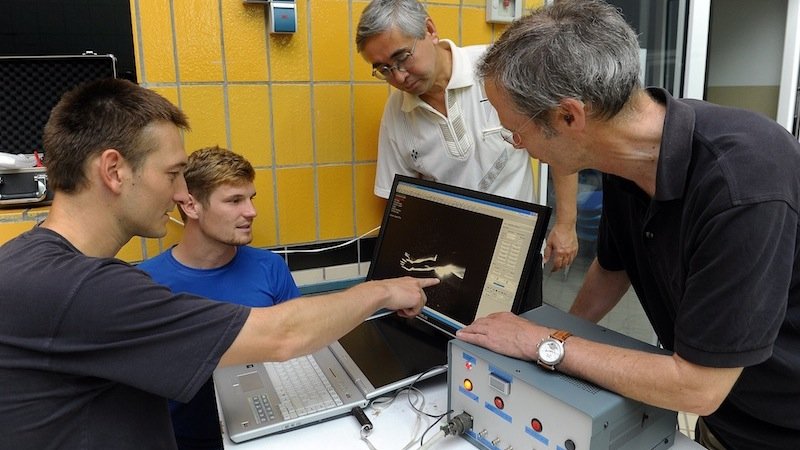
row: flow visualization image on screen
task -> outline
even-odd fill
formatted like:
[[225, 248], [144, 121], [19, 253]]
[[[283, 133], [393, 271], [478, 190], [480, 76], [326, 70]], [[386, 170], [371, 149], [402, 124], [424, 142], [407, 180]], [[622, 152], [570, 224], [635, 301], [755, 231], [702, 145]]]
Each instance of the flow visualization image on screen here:
[[408, 275], [440, 278], [441, 283], [428, 291], [428, 306], [463, 323], [474, 318], [503, 220], [412, 196], [397, 194], [393, 201], [380, 253], [381, 258], [373, 274], [373, 278], [385, 278]]
[[401, 262], [401, 267], [408, 272], [433, 272], [438, 278], [442, 279], [451, 275], [459, 278], [463, 280], [466, 274], [466, 268], [452, 264], [443, 264], [437, 265], [438, 258], [438, 254], [421, 258], [413, 258], [407, 252]]
[[375, 255], [370, 268], [369, 279], [381, 279], [400, 276], [435, 277], [441, 280], [438, 285], [426, 289], [428, 301], [426, 310], [444, 321], [453, 322], [454, 329], [470, 323], [474, 319], [496, 311], [514, 311], [529, 283], [527, 279], [533, 257], [541, 246], [541, 237], [549, 212], [549, 208], [427, 181], [398, 177], [388, 203]]

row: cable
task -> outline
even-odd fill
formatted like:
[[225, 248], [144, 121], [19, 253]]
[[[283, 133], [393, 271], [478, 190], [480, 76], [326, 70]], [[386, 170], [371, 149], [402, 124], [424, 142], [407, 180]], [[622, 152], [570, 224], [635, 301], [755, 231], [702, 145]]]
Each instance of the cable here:
[[472, 418], [467, 412], [462, 412], [448, 421], [447, 424], [440, 427], [440, 431], [435, 434], [432, 439], [423, 445], [423, 441], [425, 436], [430, 429], [440, 421], [443, 416], [436, 420], [423, 434], [420, 440], [420, 445], [419, 450], [427, 449], [431, 447], [435, 442], [444, 437], [451, 435], [455, 436], [464, 434], [468, 430], [472, 428], [473, 422]]
[[405, 394], [408, 398], [409, 404], [417, 416], [410, 441], [401, 450], [408, 450], [419, 442], [421, 444], [420, 440], [416, 438], [422, 423], [422, 417], [424, 416], [436, 419], [433, 425], [429, 426], [425, 431], [422, 436], [444, 417], [449, 413], [449, 411], [442, 414], [431, 414], [423, 410], [425, 403], [425, 397], [422, 393], [415, 385], [424, 377], [432, 371], [440, 369], [446, 369], [447, 365], [439, 365], [431, 367], [420, 373], [408, 387], [395, 391], [392, 395], [379, 397], [372, 400], [369, 405], [372, 408], [378, 410], [384, 409], [391, 405], [401, 394]]
[[437, 365], [439, 366], [434, 366], [421, 373], [409, 386], [408, 389], [413, 389], [419, 393], [423, 400], [419, 407], [419, 408], [413, 403], [412, 403], [409, 395], [409, 405], [419, 414], [434, 418], [438, 418], [442, 415], [436, 414], [430, 414], [423, 411], [425, 401], [424, 396], [415, 386], [424, 376], [432, 371], [443, 368], [445, 369], [448, 367], [445, 365]]
[[[312, 249], [303, 249], [269, 250], [273, 253], [278, 254], [310, 253], [319, 253], [343, 247], [351, 244], [375, 232], [380, 229], [380, 225], [359, 236], [348, 241], [337, 244], [332, 246]], [[172, 216], [168, 216], [169, 220], [182, 226], [186, 225], [182, 221]]]
[[307, 253], [318, 253], [339, 248], [349, 245], [363, 238], [380, 229], [380, 226], [378, 226], [365, 233], [351, 240], [328, 247], [311, 249], [278, 250], [271, 250], [273, 253], [280, 254]]
[[[372, 400], [368, 406], [377, 411], [381, 411], [389, 407], [402, 393], [409, 397], [409, 401], [411, 402], [410, 398], [413, 394], [415, 400], [420, 398], [422, 401], [421, 406], [424, 406], [425, 399], [423, 394], [417, 388], [409, 386], [409, 387], [395, 391], [392, 395], [379, 397]], [[412, 407], [415, 412], [416, 418], [412, 432], [412, 437], [404, 447], [402, 447], [402, 450], [408, 450], [417, 443], [416, 435], [418, 434], [421, 423], [421, 416], [416, 406]]]
[[[445, 413], [445, 414], [438, 417], [422, 434], [422, 435], [419, 440], [420, 445], [422, 446], [424, 441], [425, 436], [435, 425], [441, 421], [441, 419], [448, 413]], [[445, 427], [443, 426], [441, 430], [443, 433]], [[434, 439], [436, 439], [436, 435], [434, 435]]]
[[356, 406], [351, 409], [351, 413], [356, 419], [359, 423], [361, 427], [362, 432], [362, 436], [367, 435], [372, 431], [373, 427], [372, 423], [361, 408], [358, 406]]
[[445, 435], [444, 431], [440, 430], [437, 434], [435, 434], [433, 438], [423, 445], [419, 446], [419, 450], [425, 450], [431, 448], [437, 441], [445, 436]]
[[419, 407], [414, 404], [409, 394], [408, 399], [409, 403], [414, 410], [419, 413], [430, 417], [437, 418], [441, 415], [427, 413], [421, 410], [425, 403], [424, 396], [415, 386], [425, 375], [435, 370], [442, 369], [446, 369], [448, 365], [436, 365], [438, 366], [433, 366], [420, 373], [408, 387], [396, 391], [392, 394], [388, 396], [384, 396], [376, 398], [371, 401], [369, 406], [378, 409], [384, 408], [390, 405], [400, 394], [414, 392], [419, 396], [414, 398], [422, 398], [422, 403]]
[[[425, 436], [439, 421], [450, 413], [450, 410], [442, 414], [430, 414], [422, 410], [424, 406], [424, 395], [423, 397], [423, 401], [419, 408], [409, 400], [410, 405], [417, 413], [419, 419], [422, 415], [436, 419], [420, 436], [419, 443], [422, 447]], [[433, 366], [422, 373], [413, 381], [409, 387], [409, 389], [414, 389], [418, 392], [420, 391], [415, 388], [415, 384], [421, 380], [423, 376], [424, 376], [430, 372], [438, 369], [447, 368], [447, 365], [441, 365], [437, 366]], [[416, 431], [411, 440], [415, 442]], [[435, 436], [433, 440], [437, 440], [439, 439]]]
[[360, 430], [360, 436], [361, 440], [365, 442], [370, 449], [371, 450], [377, 450], [368, 438], [371, 433], [373, 429], [373, 425], [360, 406], [356, 406], [351, 409], [351, 413], [356, 419], [361, 427]]

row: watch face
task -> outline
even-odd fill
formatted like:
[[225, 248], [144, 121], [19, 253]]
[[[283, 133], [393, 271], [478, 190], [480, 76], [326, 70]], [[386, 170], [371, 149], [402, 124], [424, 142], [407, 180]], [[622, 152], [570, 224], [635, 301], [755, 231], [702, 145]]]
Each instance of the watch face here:
[[540, 345], [538, 351], [539, 360], [544, 363], [550, 365], [555, 365], [563, 358], [563, 347], [561, 342], [553, 339], [545, 339]]

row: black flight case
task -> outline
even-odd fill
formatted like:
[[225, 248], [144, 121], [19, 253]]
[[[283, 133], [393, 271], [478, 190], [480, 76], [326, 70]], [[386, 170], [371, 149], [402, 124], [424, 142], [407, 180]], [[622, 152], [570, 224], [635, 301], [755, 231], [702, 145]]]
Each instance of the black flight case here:
[[48, 157], [42, 148], [42, 131], [52, 109], [64, 93], [85, 82], [103, 78], [116, 78], [116, 58], [109, 54], [103, 55], [88, 52], [79, 55], [43, 56], [0, 56], [0, 164], [0, 207], [21, 207], [47, 205], [52, 199], [52, 194], [47, 188], [46, 162]]

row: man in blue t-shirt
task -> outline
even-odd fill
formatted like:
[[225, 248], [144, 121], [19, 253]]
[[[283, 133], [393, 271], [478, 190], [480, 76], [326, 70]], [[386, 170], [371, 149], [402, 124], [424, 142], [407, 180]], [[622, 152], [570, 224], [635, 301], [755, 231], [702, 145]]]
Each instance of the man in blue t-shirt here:
[[[243, 156], [215, 146], [198, 150], [189, 156], [184, 175], [189, 193], [188, 200], [180, 205], [179, 211], [184, 222], [184, 235], [179, 243], [155, 257], [141, 263], [138, 267], [151, 275], [155, 281], [170, 287], [176, 293], [185, 292], [224, 301], [257, 307], [270, 306], [301, 295], [284, 261], [272, 252], [247, 246], [252, 240], [252, 225], [257, 213], [252, 200], [256, 193], [254, 185], [255, 170]], [[201, 449], [222, 449], [223, 445], [221, 437], [213, 384], [210, 378], [189, 403], [170, 401], [170, 410], [176, 441], [180, 450]]]

